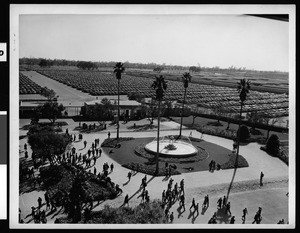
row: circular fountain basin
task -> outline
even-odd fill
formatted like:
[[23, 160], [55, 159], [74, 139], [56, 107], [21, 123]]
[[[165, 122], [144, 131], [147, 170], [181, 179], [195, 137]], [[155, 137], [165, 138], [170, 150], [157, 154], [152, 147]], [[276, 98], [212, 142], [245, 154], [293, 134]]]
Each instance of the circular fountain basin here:
[[[174, 150], [169, 150], [165, 148], [167, 146], [171, 143], [169, 142], [160, 142], [159, 145], [159, 155], [163, 157], [169, 157], [182, 158], [192, 156], [197, 154], [198, 150], [192, 145], [183, 141], [178, 140], [172, 143], [177, 148]], [[157, 141], [153, 141], [145, 145], [145, 150], [148, 152], [152, 154], [156, 154], [157, 152]]]

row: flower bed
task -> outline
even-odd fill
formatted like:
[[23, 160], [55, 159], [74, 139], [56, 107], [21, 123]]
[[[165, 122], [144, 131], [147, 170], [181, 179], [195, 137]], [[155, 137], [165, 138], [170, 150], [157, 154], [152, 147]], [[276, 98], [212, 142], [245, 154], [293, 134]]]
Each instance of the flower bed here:
[[105, 147], [114, 148], [121, 142], [135, 139], [132, 137], [123, 137], [118, 139], [116, 138], [109, 138], [105, 139], [101, 145], [101, 147]]
[[[231, 169], [237, 167], [235, 166], [236, 162], [236, 154], [230, 154], [229, 157], [230, 155], [229, 161], [228, 161], [225, 163], [221, 165], [221, 169]], [[239, 155], [238, 156], [238, 161], [237, 168], [248, 167], [249, 167], [249, 165], [247, 161], [243, 156]]]
[[[155, 175], [155, 165], [143, 165], [145, 164], [130, 162], [132, 163], [129, 163], [122, 165], [123, 167], [139, 172], [150, 175]], [[165, 168], [163, 168], [159, 167], [159, 171], [157, 175], [158, 176], [165, 176], [166, 174]], [[182, 174], [178, 171], [173, 169], [171, 171], [171, 175], [177, 175]]]
[[143, 125], [128, 126], [127, 129], [133, 130], [136, 131], [143, 131], [155, 129], [158, 127], [152, 124], [145, 124]]
[[234, 139], [236, 138], [236, 131], [234, 130], [227, 130], [216, 128], [214, 128], [206, 126], [195, 126], [194, 128], [199, 132], [206, 134], [212, 135], [214, 136], [218, 136], [233, 140]]

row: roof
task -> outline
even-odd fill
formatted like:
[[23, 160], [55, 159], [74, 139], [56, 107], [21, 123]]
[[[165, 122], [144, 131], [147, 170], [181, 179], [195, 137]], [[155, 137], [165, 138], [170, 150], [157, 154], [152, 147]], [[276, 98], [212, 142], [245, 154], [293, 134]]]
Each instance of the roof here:
[[22, 101], [33, 101], [31, 100], [37, 101], [39, 100], [44, 101], [48, 99], [46, 97], [39, 94], [20, 94], [19, 96], [19, 100]]
[[33, 102], [23, 102], [21, 103], [20, 104], [20, 108], [29, 107], [39, 107], [37, 106], [41, 105], [41, 103]]

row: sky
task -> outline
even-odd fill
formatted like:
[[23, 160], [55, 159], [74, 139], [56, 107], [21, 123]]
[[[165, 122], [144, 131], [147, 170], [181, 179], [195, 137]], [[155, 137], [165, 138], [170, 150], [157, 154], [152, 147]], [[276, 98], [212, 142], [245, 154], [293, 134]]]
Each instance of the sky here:
[[192, 14], [145, 14], [135, 15], [131, 14], [65, 15], [30, 14], [19, 16], [19, 58], [28, 57], [93, 61], [113, 61], [145, 63], [154, 62], [158, 64], [190, 66], [215, 67], [226, 68], [230, 66], [241, 67], [246, 67], [247, 69], [289, 71], [289, 22], [280, 21], [243, 15], [214, 15]]

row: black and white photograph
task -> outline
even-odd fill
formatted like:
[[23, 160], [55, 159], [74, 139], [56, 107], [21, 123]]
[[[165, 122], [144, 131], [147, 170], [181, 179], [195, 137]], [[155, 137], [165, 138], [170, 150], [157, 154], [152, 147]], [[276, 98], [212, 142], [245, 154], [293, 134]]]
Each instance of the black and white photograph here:
[[295, 5], [101, 5], [11, 4], [10, 9], [10, 72], [9, 191], [9, 228], [46, 229], [66, 228], [70, 229], [183, 228], [199, 229], [204, 228], [274, 228], [291, 229], [295, 227]]

